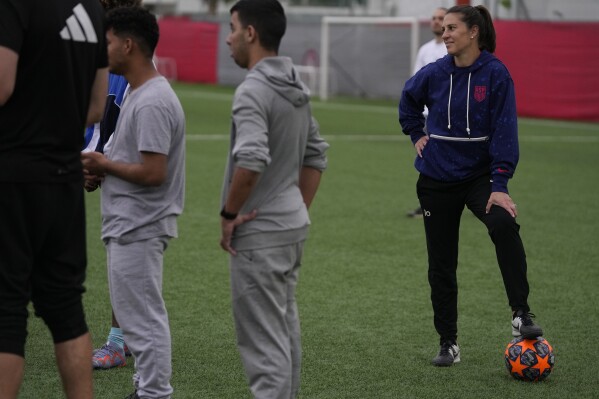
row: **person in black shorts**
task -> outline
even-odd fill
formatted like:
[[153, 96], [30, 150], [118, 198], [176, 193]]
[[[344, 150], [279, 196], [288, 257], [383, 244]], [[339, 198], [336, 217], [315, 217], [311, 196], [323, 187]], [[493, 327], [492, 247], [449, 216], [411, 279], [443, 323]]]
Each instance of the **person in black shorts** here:
[[0, 254], [0, 398], [16, 399], [23, 377], [29, 301], [33, 302], [35, 314], [43, 319], [50, 331], [54, 342], [56, 359], [66, 397], [81, 399], [92, 398], [91, 341], [84, 315], [82, 301], [86, 268], [86, 248], [83, 176], [80, 154], [85, 126], [99, 121], [103, 113], [108, 81], [107, 56], [103, 10], [98, 0], [0, 0]]

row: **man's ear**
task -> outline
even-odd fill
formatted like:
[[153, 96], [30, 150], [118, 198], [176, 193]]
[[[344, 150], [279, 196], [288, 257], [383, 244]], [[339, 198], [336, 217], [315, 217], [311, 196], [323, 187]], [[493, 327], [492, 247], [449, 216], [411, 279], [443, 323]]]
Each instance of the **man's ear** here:
[[252, 25], [248, 25], [246, 29], [246, 41], [247, 39], [248, 43], [253, 43], [256, 39], [257, 41], [258, 34], [254, 27]]
[[135, 44], [132, 39], [133, 38], [127, 37], [128, 38], [124, 39], [124, 49], [126, 54], [130, 54], [132, 51]]

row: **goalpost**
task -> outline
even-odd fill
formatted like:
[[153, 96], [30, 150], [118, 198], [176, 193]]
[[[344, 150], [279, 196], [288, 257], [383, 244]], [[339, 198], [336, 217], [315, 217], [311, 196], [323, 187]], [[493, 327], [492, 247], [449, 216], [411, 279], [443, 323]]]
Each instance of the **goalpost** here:
[[410, 29], [410, 69], [414, 64], [415, 60], [420, 43], [419, 41], [420, 29], [420, 23], [418, 17], [354, 17], [332, 16], [323, 16], [321, 24], [321, 40], [319, 78], [319, 95], [321, 100], [326, 101], [329, 95], [330, 54], [330, 29], [331, 25], [339, 25], [343, 24], [350, 25], [409, 25]]

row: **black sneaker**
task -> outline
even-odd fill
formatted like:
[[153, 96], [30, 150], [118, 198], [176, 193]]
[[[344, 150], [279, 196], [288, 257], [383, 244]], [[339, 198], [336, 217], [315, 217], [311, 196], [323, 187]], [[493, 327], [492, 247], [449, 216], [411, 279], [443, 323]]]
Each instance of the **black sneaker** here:
[[543, 335], [543, 331], [541, 327], [535, 324], [531, 319], [536, 316], [532, 313], [519, 310], [514, 313], [512, 323], [512, 335], [515, 337], [521, 337], [525, 339], [533, 339]]
[[453, 341], [444, 341], [440, 346], [439, 352], [435, 358], [433, 358], [432, 363], [433, 365], [441, 367], [447, 367], [460, 362], [460, 351], [459, 347], [457, 343]]
[[126, 399], [140, 399], [140, 398], [137, 394], [137, 390], [135, 391], [127, 396], [127, 397], [124, 398]]

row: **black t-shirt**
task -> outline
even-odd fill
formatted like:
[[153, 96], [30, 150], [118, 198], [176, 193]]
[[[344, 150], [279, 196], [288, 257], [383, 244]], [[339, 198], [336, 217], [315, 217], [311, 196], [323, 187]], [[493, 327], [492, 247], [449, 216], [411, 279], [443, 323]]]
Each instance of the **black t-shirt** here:
[[0, 182], [57, 182], [78, 179], [82, 176], [80, 154], [92, 87], [98, 69], [107, 67], [107, 56], [104, 21], [104, 11], [98, 0], [0, 0], [0, 45], [15, 50], [19, 54], [15, 90], [4, 106], [0, 106]]

